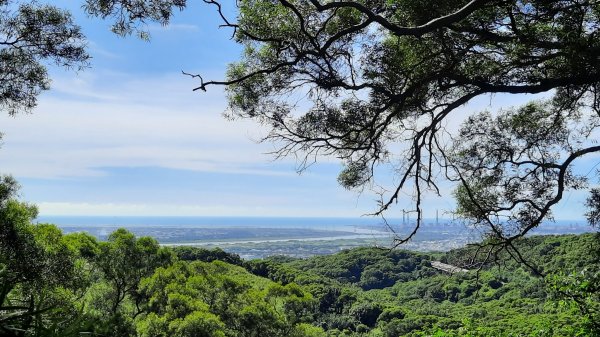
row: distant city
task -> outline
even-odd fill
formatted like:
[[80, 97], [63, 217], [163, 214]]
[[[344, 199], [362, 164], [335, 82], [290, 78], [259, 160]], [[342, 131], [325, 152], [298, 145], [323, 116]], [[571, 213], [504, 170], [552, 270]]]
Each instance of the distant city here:
[[[126, 228], [138, 236], [151, 236], [164, 246], [187, 245], [209, 248], [219, 247], [223, 250], [237, 254], [246, 259], [261, 258], [274, 255], [283, 255], [302, 258], [317, 255], [333, 254], [341, 250], [362, 246], [394, 247], [394, 239], [406, 237], [415, 224], [408, 219], [389, 219], [385, 222], [378, 218], [296, 218], [220, 217], [56, 217], [41, 217], [37, 220], [40, 224], [47, 222], [57, 224], [65, 233], [86, 231], [100, 240], [107, 240], [111, 232], [120, 227]], [[420, 251], [447, 251], [481, 239], [480, 233], [475, 229], [470, 228], [459, 222], [448, 219], [426, 219], [415, 237], [409, 242], [398, 248]], [[559, 221], [544, 224], [531, 233], [540, 235], [561, 234], [577, 234], [594, 231], [584, 221]]]

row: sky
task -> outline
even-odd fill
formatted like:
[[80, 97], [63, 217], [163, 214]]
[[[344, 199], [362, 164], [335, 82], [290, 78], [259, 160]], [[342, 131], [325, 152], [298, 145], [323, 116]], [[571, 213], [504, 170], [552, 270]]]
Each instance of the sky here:
[[[192, 91], [198, 82], [180, 72], [201, 73], [205, 79], [223, 79], [228, 64], [239, 57], [242, 48], [230, 40], [231, 30], [218, 28], [219, 22], [214, 8], [199, 2], [190, 2], [190, 7], [175, 16], [170, 26], [150, 25], [151, 42], [119, 37], [109, 31], [109, 22], [90, 18], [83, 14], [78, 1], [63, 0], [51, 3], [70, 10], [88, 38], [89, 53], [93, 56], [90, 68], [77, 72], [51, 67], [52, 89], [40, 95], [38, 107], [30, 114], [11, 117], [0, 115], [0, 130], [4, 135], [0, 150], [0, 173], [14, 175], [22, 185], [22, 198], [39, 206], [41, 215], [78, 215], [237, 216], [276, 216], [357, 217], [376, 210], [375, 195], [367, 191], [362, 193], [344, 190], [335, 180], [342, 165], [333, 159], [323, 159], [298, 175], [294, 158], [276, 160], [267, 153], [275, 149], [273, 144], [256, 142], [266, 132], [259, 124], [244, 120], [226, 120], [222, 115], [228, 105], [222, 87], [210, 87], [208, 92]], [[424, 204], [426, 217], [434, 217], [437, 209], [443, 214], [453, 208], [450, 185], [443, 184], [442, 197], [428, 196]], [[555, 215], [561, 219], [581, 219], [585, 195], [581, 192], [569, 193], [567, 206], [559, 205]], [[464, 114], [492, 105], [490, 100], [482, 99], [462, 108]], [[499, 104], [516, 104], [529, 98], [500, 96], [493, 99]], [[410, 204], [410, 196], [403, 196], [391, 217], [401, 217], [401, 208]], [[392, 172], [384, 172], [384, 180], [394, 180]]]

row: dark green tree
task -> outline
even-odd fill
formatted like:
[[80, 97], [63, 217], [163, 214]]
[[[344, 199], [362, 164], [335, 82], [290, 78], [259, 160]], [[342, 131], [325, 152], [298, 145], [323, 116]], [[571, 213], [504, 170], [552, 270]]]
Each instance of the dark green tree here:
[[[587, 188], [588, 183], [586, 175], [574, 173], [573, 166], [577, 159], [600, 150], [591, 136], [597, 130], [600, 114], [584, 104], [594, 101], [579, 97], [574, 101], [560, 90], [551, 100], [532, 102], [518, 108], [507, 109], [495, 115], [485, 112], [469, 117], [460, 130], [451, 152], [452, 160], [451, 165], [455, 174], [452, 178], [460, 184], [455, 194], [458, 204], [458, 213], [476, 226], [486, 229], [487, 238], [485, 251], [488, 256], [496, 256], [503, 248], [516, 258], [522, 260], [514, 242], [544, 221], [552, 219], [552, 207], [560, 201], [567, 191]], [[590, 208], [588, 215], [593, 222], [594, 209]]]
[[140, 283], [143, 278], [151, 276], [157, 268], [171, 264], [173, 257], [171, 251], [165, 248], [161, 248], [155, 239], [148, 237], [136, 238], [134, 234], [122, 228], [115, 231], [109, 235], [108, 241], [99, 243], [100, 252], [95, 260], [96, 265], [101, 271], [104, 279], [108, 283], [109, 287], [104, 294], [107, 316], [116, 322], [123, 318], [134, 318], [143, 311], [146, 298], [138, 289]]
[[86, 67], [90, 58], [85, 49], [85, 40], [79, 26], [73, 22], [71, 14], [54, 6], [15, 0], [0, 0], [0, 110], [5, 111], [12, 115], [23, 112], [30, 112], [37, 104], [37, 97], [42, 91], [50, 89], [50, 81], [47, 70], [47, 65], [52, 64], [62, 67], [80, 69]]
[[[556, 275], [551, 280], [551, 284], [555, 293], [561, 298], [576, 306], [580, 310], [590, 329], [592, 334], [600, 334], [600, 233], [596, 233], [591, 243], [590, 255], [593, 262], [581, 269], [568, 275]], [[587, 218], [589, 223], [597, 228], [600, 224], [600, 189], [593, 189], [587, 200], [586, 205], [588, 209]]]
[[16, 182], [11, 177], [3, 177], [0, 182], [0, 336], [69, 336], [78, 334], [78, 312], [80, 308], [76, 301], [82, 294], [84, 286], [75, 251], [70, 248], [59, 229], [53, 225], [41, 224], [33, 225], [32, 221], [37, 215], [37, 207], [17, 200], [15, 194], [18, 189]]
[[586, 205], [589, 211], [586, 213], [586, 217], [589, 223], [593, 226], [600, 229], [600, 188], [595, 188], [591, 190], [590, 195], [586, 201]]

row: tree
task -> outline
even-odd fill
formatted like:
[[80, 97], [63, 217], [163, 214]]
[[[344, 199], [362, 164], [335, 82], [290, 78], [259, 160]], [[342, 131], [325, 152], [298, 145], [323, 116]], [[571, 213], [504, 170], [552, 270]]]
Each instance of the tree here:
[[2, 177], [0, 184], [0, 334], [4, 336], [53, 336], [56, 331], [61, 331], [62, 336], [78, 335], [77, 327], [78, 307], [76, 299], [80, 297], [83, 286], [75, 252], [69, 248], [61, 232], [56, 226], [45, 224], [32, 225], [31, 221], [37, 216], [37, 207], [19, 201], [14, 197], [19, 187], [11, 177]]
[[158, 268], [154, 274], [142, 282], [140, 290], [150, 296], [148, 312], [139, 316], [137, 323], [138, 333], [142, 336], [279, 336], [287, 335], [303, 336], [306, 329], [302, 322], [310, 319], [314, 303], [311, 296], [298, 286], [294, 284], [282, 286], [249, 274], [241, 268], [217, 260], [211, 263], [179, 261], [166, 268]]
[[[143, 305], [146, 300], [145, 296], [139, 292], [138, 288], [142, 279], [151, 276], [157, 268], [171, 264], [173, 259], [171, 251], [159, 245], [155, 239], [148, 237], [136, 238], [134, 234], [121, 227], [109, 235], [108, 241], [99, 243], [100, 250], [95, 262], [109, 286], [107, 290], [107, 314], [111, 319], [118, 320], [123, 316], [130, 316], [134, 318], [143, 312]], [[132, 302], [126, 310], [122, 304], [126, 301]], [[126, 315], [122, 315], [122, 311], [126, 311]]]
[[[542, 0], [402, 1], [331, 1], [245, 0], [236, 2], [239, 13], [236, 21], [227, 18], [218, 1], [204, 0], [216, 7], [224, 25], [233, 29], [235, 41], [246, 47], [240, 60], [230, 66], [226, 80], [215, 81], [191, 74], [200, 81], [196, 90], [206, 90], [215, 85], [225, 85], [229, 96], [229, 116], [254, 119], [272, 128], [264, 140], [274, 142], [280, 146], [275, 156], [300, 155], [299, 170], [303, 169], [321, 155], [335, 156], [346, 164], [337, 180], [348, 189], [372, 188], [382, 196], [374, 214], [383, 215], [406, 193], [412, 194], [417, 221], [414, 230], [407, 237], [398, 237], [398, 244], [412, 239], [423, 219], [422, 198], [427, 191], [440, 192], [440, 176], [458, 183], [459, 214], [484, 230], [498, 249], [510, 248], [515, 241], [546, 220], [552, 219], [552, 209], [569, 189], [585, 187], [585, 179], [572, 171], [573, 163], [579, 158], [600, 151], [600, 146], [592, 142], [600, 120], [599, 80], [600, 76], [600, 10], [596, 2], [575, 0], [551, 1]], [[88, 1], [88, 9], [92, 15], [116, 18], [115, 30], [124, 35], [141, 28], [146, 19], [167, 23], [174, 9], [184, 9], [186, 1]], [[500, 116], [472, 115], [458, 135], [444, 127], [449, 120], [460, 118], [460, 108], [477, 97], [498, 94], [531, 94], [546, 93], [547, 100], [512, 109]], [[396, 173], [395, 185], [379, 186], [377, 169], [391, 169]], [[501, 120], [510, 130], [499, 130], [488, 124]], [[476, 151], [466, 146], [483, 143], [483, 148]], [[556, 132], [569, 132], [564, 137]]]
[[[572, 273], [568, 275], [555, 275], [551, 281], [552, 289], [558, 298], [565, 299], [579, 309], [593, 334], [600, 334], [600, 233], [596, 233], [591, 245], [591, 251], [592, 263], [581, 270]], [[600, 226], [600, 189], [592, 189], [586, 203], [588, 210], [586, 214], [588, 221], [591, 225], [596, 227]]]
[[600, 188], [595, 188], [590, 191], [590, 195], [586, 201], [586, 205], [588, 209], [586, 215], [588, 222], [593, 226], [600, 228]]
[[45, 63], [52, 63], [60, 67], [81, 69], [87, 66], [89, 57], [85, 49], [85, 40], [79, 26], [74, 23], [70, 13], [51, 5], [42, 5], [35, 2], [25, 2], [10, 0], [0, 0], [0, 110], [5, 111], [12, 116], [18, 113], [29, 112], [37, 105], [37, 97], [42, 91], [50, 89], [50, 82]]

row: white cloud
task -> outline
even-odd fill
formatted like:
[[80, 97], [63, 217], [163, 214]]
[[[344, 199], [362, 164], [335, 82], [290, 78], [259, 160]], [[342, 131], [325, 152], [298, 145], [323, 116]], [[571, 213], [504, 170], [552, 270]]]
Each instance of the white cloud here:
[[42, 202], [38, 204], [40, 212], [45, 215], [69, 215], [73, 216], [88, 215], [96, 215], [100, 216], [104, 215], [117, 216], [142, 215], [147, 216], [173, 216], [171, 215], [185, 216], [204, 215], [209, 216], [232, 215], [241, 215], [262, 214], [266, 209], [258, 207], [240, 207], [232, 209], [231, 205], [212, 205], [208, 206], [190, 205], [172, 205], [132, 204], [98, 203], [46, 202]]
[[[227, 121], [220, 115], [226, 108], [224, 93], [216, 88], [207, 93], [192, 92], [190, 82], [183, 76], [167, 76], [130, 80], [119, 74], [103, 75], [101, 81], [91, 73], [73, 78], [56, 80], [53, 92], [42, 97], [38, 108], [30, 115], [20, 115], [15, 118], [0, 116], [5, 141], [0, 151], [0, 165], [4, 173], [11, 173], [21, 177], [54, 178], [68, 176], [86, 176], [100, 174], [94, 169], [101, 167], [119, 167], [152, 166], [203, 171], [244, 172], [262, 173], [251, 168], [267, 163], [273, 158], [265, 153], [273, 149], [266, 144], [257, 144], [254, 140], [259, 139], [264, 132], [257, 124], [249, 121]], [[261, 172], [268, 175], [274, 172]]]
[[[270, 216], [274, 217], [296, 215], [302, 214], [306, 215], [306, 210], [299, 206], [295, 208], [292, 204], [288, 207], [273, 207], [268, 203], [261, 205], [233, 205], [229, 203], [202, 205], [178, 204], [135, 204], [109, 203], [41, 202], [37, 204], [41, 214], [48, 216], [58, 215], [63, 216], [183, 216]], [[347, 210], [325, 207], [321, 209], [312, 209], [309, 216], [322, 217], [339, 217], [358, 216], [362, 213], [356, 212], [352, 213]]]

